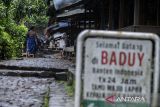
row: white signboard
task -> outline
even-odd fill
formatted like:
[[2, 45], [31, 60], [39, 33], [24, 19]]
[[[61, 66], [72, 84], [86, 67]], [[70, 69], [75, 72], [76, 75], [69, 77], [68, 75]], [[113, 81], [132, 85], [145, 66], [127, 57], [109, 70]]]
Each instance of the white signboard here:
[[146, 102], [144, 102], [150, 104], [150, 91], [151, 71], [152, 71], [151, 67], [152, 63], [151, 64], [152, 58], [152, 42], [149, 40], [143, 40], [121, 39], [113, 39], [93, 38], [88, 38], [85, 42], [85, 51], [84, 78], [84, 99], [91, 100], [100, 100], [105, 101], [106, 98], [113, 95], [121, 97], [137, 97], [141, 98], [143, 97]]
[[[83, 95], [82, 93], [83, 103], [83, 107], [115, 107], [115, 104], [118, 104], [119, 107], [134, 107], [132, 106], [141, 107], [148, 107], [157, 105], [157, 96], [154, 94], [158, 93], [159, 63], [159, 39], [155, 34], [137, 33], [116, 32], [106, 31], [96, 31], [85, 31], [81, 33], [78, 39], [77, 54], [76, 77], [76, 88], [75, 103], [76, 103], [75, 107], [80, 107], [80, 101], [81, 83], [81, 79], [83, 80], [82, 84], [83, 90], [82, 89]], [[154, 93], [151, 100], [151, 87], [154, 87], [153, 93]], [[152, 78], [152, 72], [154, 72], [154, 78]], [[154, 81], [155, 85], [151, 84], [151, 81]]]

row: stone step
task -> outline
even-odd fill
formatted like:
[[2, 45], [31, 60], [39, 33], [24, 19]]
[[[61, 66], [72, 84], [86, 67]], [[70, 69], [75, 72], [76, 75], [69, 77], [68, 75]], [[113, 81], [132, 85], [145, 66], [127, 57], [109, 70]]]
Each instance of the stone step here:
[[0, 69], [4, 69], [19, 70], [23, 70], [38, 71], [48, 71], [59, 72], [63, 72], [68, 69], [68, 68], [72, 63], [67, 60], [52, 58], [53, 57], [49, 57], [47, 58], [25, 58], [21, 60], [5, 60], [0, 62]]
[[21, 70], [15, 70], [1, 69], [0, 72], [0, 76], [12, 76], [27, 77], [33, 77], [46, 78], [50, 78], [58, 76], [58, 75], [55, 74], [55, 72], [47, 71], [35, 71]]
[[59, 50], [48, 49], [44, 49], [41, 51], [45, 54], [52, 54], [59, 53], [61, 51]]
[[57, 80], [61, 80], [59, 81], [63, 80], [64, 81], [65, 80], [66, 82], [67, 78], [67, 72], [55, 73], [57, 72], [47, 71], [35, 71], [21, 70], [12, 70], [4, 69], [0, 69], [0, 76], [9, 76], [24, 77], [31, 77], [46, 78], [53, 78], [53, 77]]
[[57, 72], [63, 72], [67, 70], [68, 69], [65, 69], [61, 68], [63, 69], [54, 68], [40, 67], [24, 66], [20, 66], [12, 65], [6, 65], [0, 64], [0, 69], [4, 69], [13, 70], [22, 70], [26, 71], [24, 70], [33, 71], [52, 71], [56, 73]]
[[53, 77], [57, 79], [58, 80], [67, 80], [67, 76], [68, 68], [72, 63], [70, 61], [61, 59], [51, 58], [53, 57], [50, 57], [46, 58], [26, 58], [18, 60], [5, 60], [0, 62], [0, 75], [5, 76], [14, 76], [31, 77]]

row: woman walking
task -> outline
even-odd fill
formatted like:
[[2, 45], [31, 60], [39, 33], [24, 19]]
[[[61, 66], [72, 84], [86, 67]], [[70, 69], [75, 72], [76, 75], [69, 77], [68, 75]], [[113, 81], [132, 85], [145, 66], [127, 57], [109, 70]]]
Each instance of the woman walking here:
[[27, 35], [27, 52], [28, 56], [33, 55], [34, 56], [36, 54], [38, 42], [37, 44], [37, 34], [35, 28], [36, 27], [31, 27], [28, 32]]

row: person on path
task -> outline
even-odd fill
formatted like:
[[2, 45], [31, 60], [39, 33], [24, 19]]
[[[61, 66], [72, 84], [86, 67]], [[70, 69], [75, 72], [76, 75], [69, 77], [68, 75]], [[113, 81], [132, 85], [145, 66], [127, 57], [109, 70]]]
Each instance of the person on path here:
[[35, 28], [36, 27], [31, 27], [28, 32], [27, 35], [27, 47], [26, 45], [27, 49], [27, 53], [28, 55], [32, 54], [36, 54], [38, 42], [37, 41], [37, 34]]

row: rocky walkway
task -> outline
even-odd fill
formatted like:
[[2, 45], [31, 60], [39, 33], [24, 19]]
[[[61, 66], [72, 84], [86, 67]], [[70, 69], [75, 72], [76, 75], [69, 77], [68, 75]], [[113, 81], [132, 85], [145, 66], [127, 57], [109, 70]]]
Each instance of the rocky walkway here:
[[73, 107], [73, 98], [68, 96], [65, 91], [64, 86], [64, 84], [60, 83], [55, 80], [54, 76], [56, 76], [49, 72], [64, 72], [72, 63], [69, 61], [61, 59], [58, 59], [54, 57], [45, 57], [41, 58], [29, 58], [21, 60], [17, 60], [1, 61], [0, 64], [0, 107], [43, 107], [45, 94], [50, 90], [49, 99], [49, 107]]
[[74, 101], [73, 97], [69, 97], [65, 91], [64, 84], [62, 83], [51, 82], [53, 83], [50, 85], [50, 98], [49, 107], [74, 107], [74, 102], [72, 101]]
[[39, 70], [52, 71], [56, 72], [61, 71], [68, 69], [69, 66], [73, 64], [73, 63], [70, 62], [70, 61], [62, 59], [53, 58], [47, 57], [49, 58], [25, 58], [21, 60], [13, 60], [1, 61], [0, 64], [0, 68], [13, 69], [11, 70], [15, 69], [16, 71], [16, 69], [21, 70], [19, 69], [24, 70]]
[[47, 78], [43, 79], [30, 77], [26, 78], [16, 77], [6, 77], [2, 76], [4, 77], [0, 77], [0, 107], [42, 107], [44, 102], [43, 99], [45, 94], [48, 90], [51, 82], [55, 80], [50, 78], [48, 80]]

